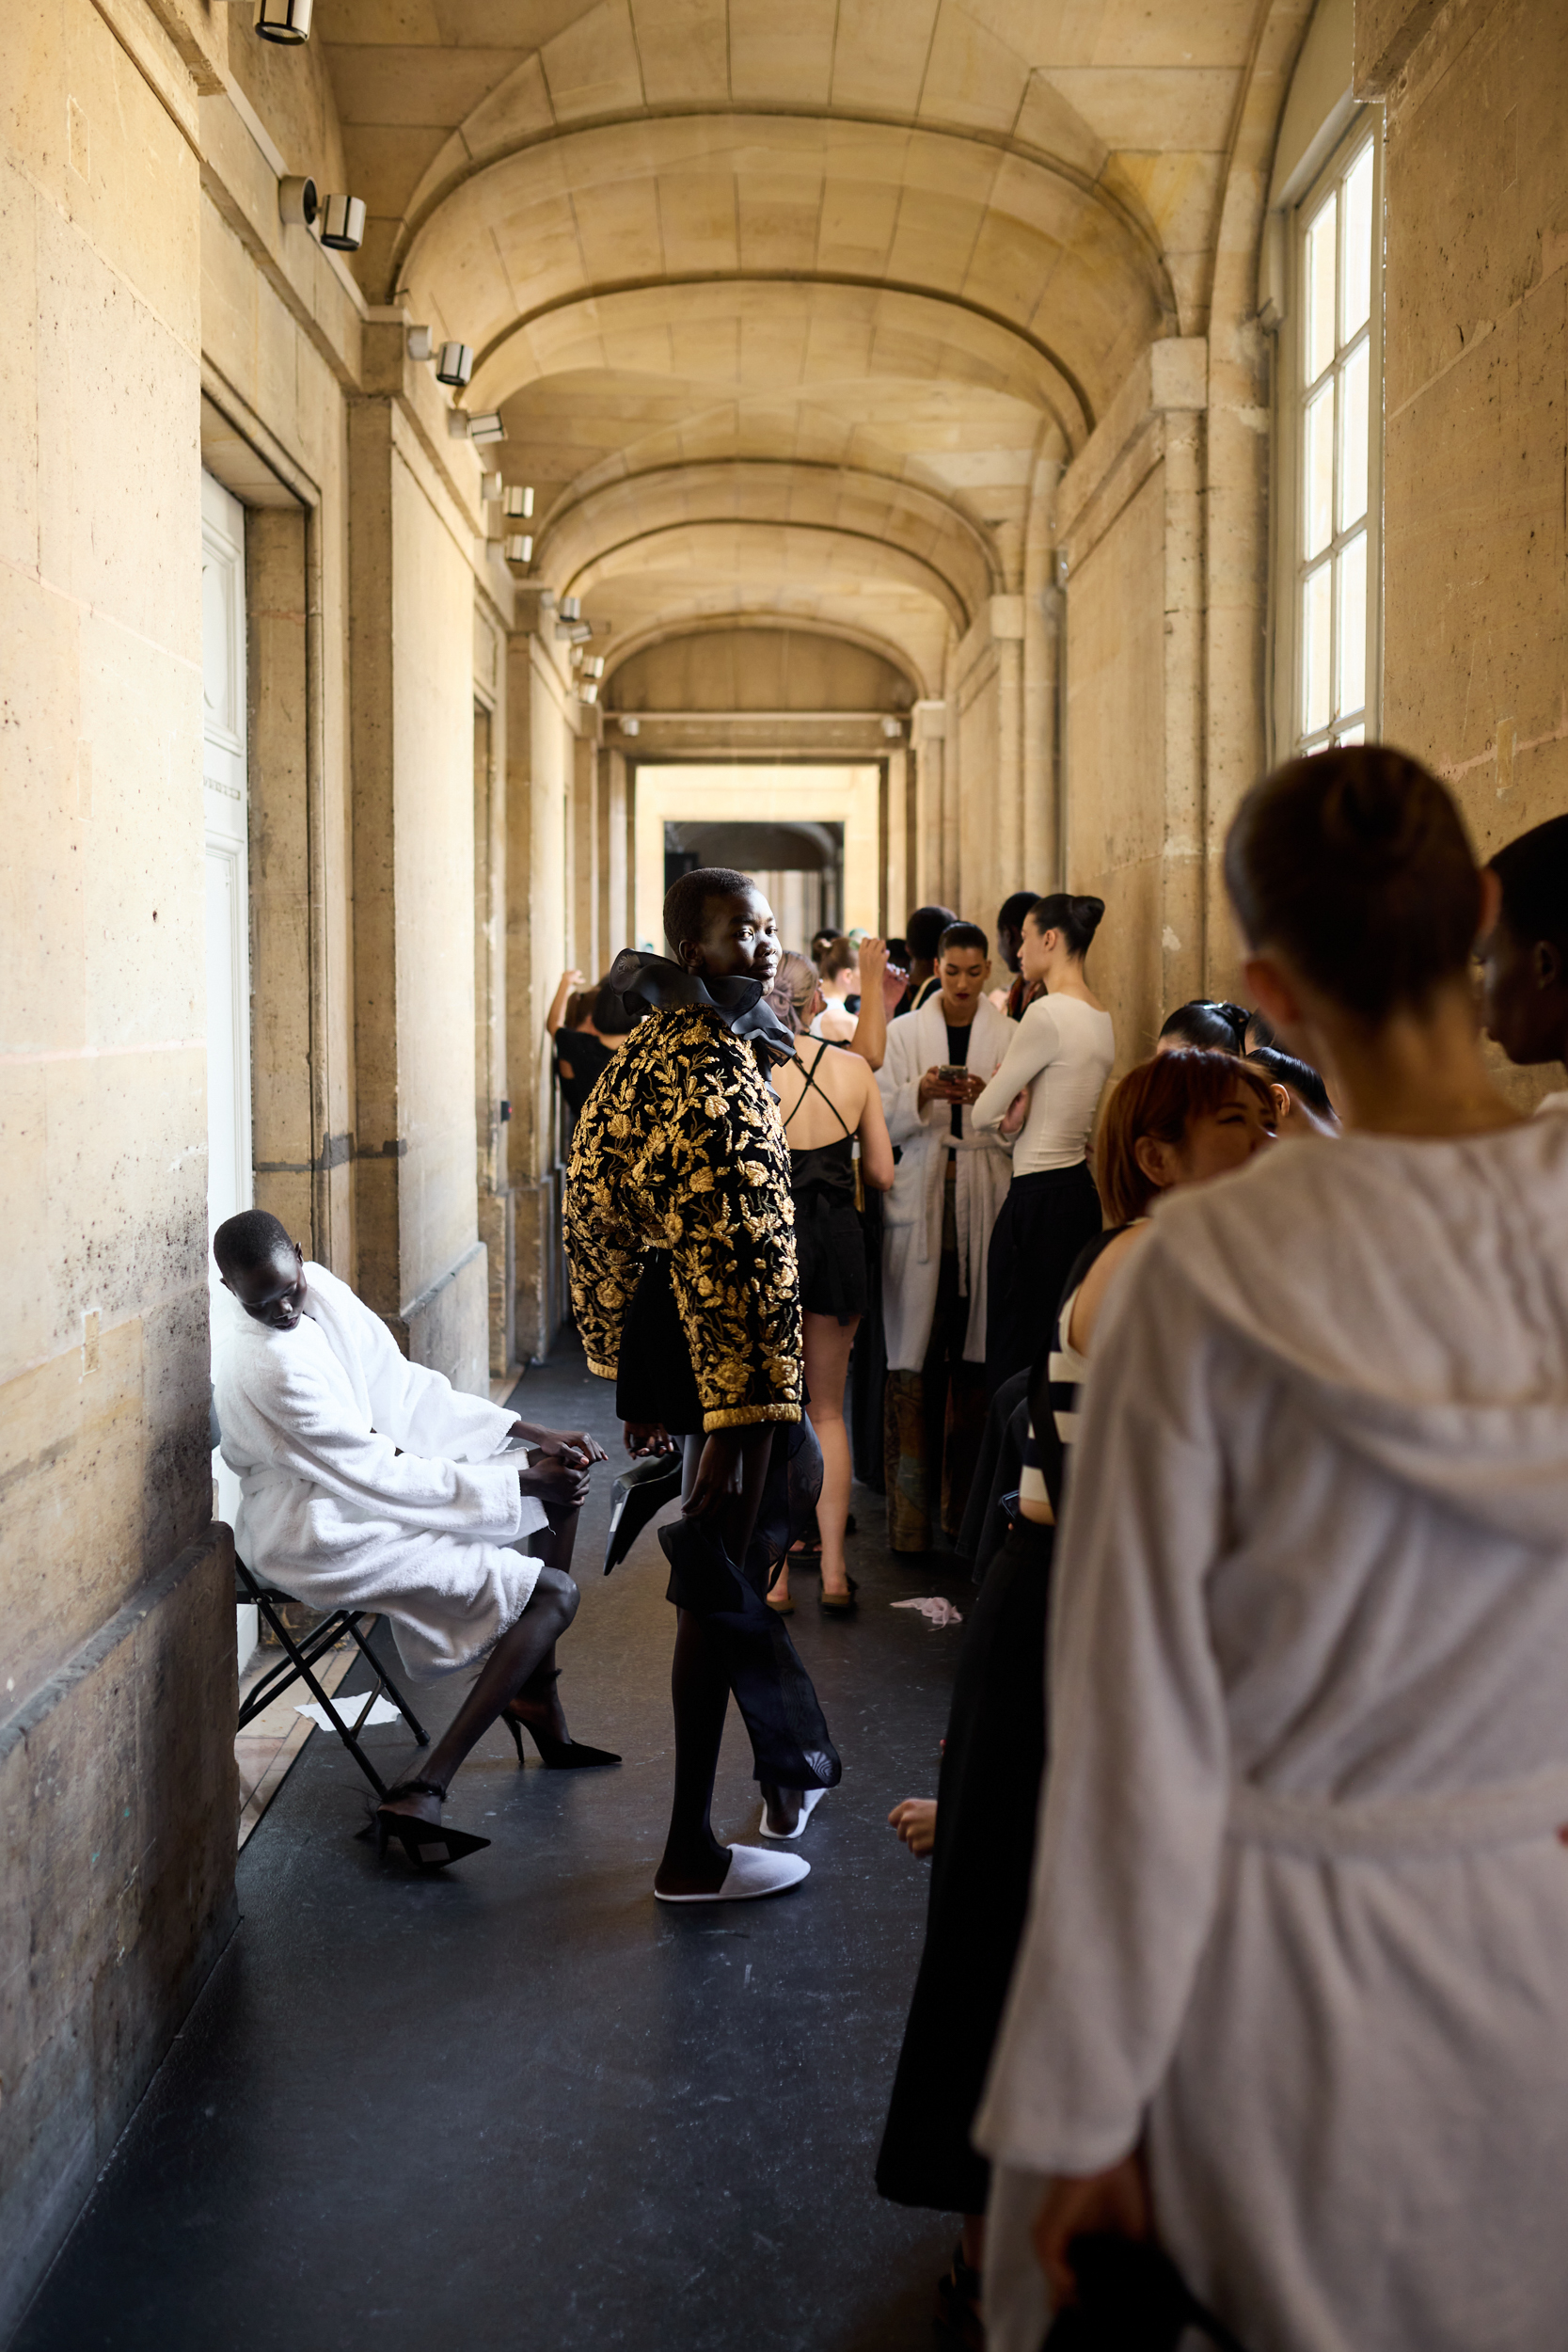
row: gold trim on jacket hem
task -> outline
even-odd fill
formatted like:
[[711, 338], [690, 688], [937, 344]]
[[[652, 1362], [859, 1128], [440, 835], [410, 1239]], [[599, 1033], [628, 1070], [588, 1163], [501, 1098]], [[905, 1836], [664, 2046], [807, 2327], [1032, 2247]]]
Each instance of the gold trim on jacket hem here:
[[797, 1423], [800, 1418], [800, 1407], [790, 1405], [778, 1405], [719, 1409], [704, 1413], [704, 1432], [707, 1434], [727, 1428], [771, 1422]]

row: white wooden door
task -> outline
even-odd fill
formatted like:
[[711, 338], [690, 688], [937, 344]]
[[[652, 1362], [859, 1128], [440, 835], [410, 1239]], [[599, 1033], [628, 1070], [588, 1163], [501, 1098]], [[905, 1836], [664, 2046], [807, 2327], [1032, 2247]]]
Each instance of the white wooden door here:
[[[209, 1238], [225, 1218], [252, 1204], [250, 1022], [248, 947], [245, 548], [245, 509], [219, 483], [202, 473], [203, 688], [209, 1165]], [[214, 1449], [213, 1460], [220, 1517], [232, 1523], [239, 1500], [239, 1484]], [[255, 1609], [240, 1611], [239, 1644], [242, 1667], [256, 1642]], [[208, 1248], [209, 1283], [215, 1289], [219, 1280]]]

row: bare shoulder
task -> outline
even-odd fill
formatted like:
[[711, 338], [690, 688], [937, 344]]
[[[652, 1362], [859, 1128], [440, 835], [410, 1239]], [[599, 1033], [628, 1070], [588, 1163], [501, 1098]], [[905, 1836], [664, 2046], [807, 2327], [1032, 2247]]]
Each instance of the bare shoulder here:
[[1087, 1353], [1105, 1296], [1116, 1275], [1149, 1232], [1150, 1226], [1145, 1219], [1128, 1228], [1106, 1246], [1090, 1268], [1079, 1289], [1073, 1307], [1068, 1337], [1069, 1343], [1083, 1353]]

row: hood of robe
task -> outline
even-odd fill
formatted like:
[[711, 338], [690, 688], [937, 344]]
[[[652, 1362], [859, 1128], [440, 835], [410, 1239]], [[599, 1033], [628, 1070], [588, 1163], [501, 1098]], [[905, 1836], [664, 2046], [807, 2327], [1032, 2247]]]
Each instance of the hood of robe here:
[[1233, 1176], [1174, 1197], [1158, 1210], [1147, 1257], [1174, 1263], [1219, 1320], [1269, 1362], [1342, 1444], [1454, 1511], [1525, 1541], [1568, 1547], [1568, 1119], [1548, 1117], [1489, 1136], [1437, 1142], [1357, 1135], [1277, 1145]]

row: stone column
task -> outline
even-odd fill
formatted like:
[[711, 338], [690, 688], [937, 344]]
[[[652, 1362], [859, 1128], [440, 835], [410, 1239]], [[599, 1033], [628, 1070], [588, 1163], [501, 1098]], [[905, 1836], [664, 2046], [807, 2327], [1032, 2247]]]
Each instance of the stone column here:
[[[356, 1216], [358, 1288], [415, 1359], [435, 1365], [465, 1390], [486, 1391], [490, 1359], [486, 1255], [477, 1226], [475, 1127], [473, 660], [475, 514], [467, 512], [404, 386], [350, 408], [351, 729], [354, 816], [356, 1071]], [[402, 326], [367, 330], [367, 373], [398, 375], [404, 367]]]
[[1059, 887], [1060, 829], [1056, 763], [1058, 665], [1061, 596], [1055, 582], [1054, 499], [1061, 469], [1054, 459], [1042, 459], [1036, 466], [1025, 534], [1023, 614], [1022, 811], [1020, 886], [1046, 892]]
[[1208, 376], [1206, 342], [1191, 338], [1158, 341], [1137, 362], [1097, 430], [1063, 478], [1058, 505], [1061, 548], [1067, 564], [1067, 886], [1104, 897], [1108, 910], [1096, 949], [1095, 986], [1112, 1009], [1123, 1067], [1150, 1050], [1164, 1009], [1198, 993], [1205, 977], [1205, 697], [1202, 508]]
[[564, 1266], [560, 1243], [561, 1159], [551, 1056], [543, 1023], [560, 977], [568, 961], [567, 918], [574, 739], [567, 719], [567, 691], [545, 644], [532, 628], [514, 632], [508, 642], [506, 985], [507, 1062], [513, 1107], [509, 1162], [515, 1204], [515, 1344], [520, 1360], [538, 1360], [547, 1354], [565, 1311]]

